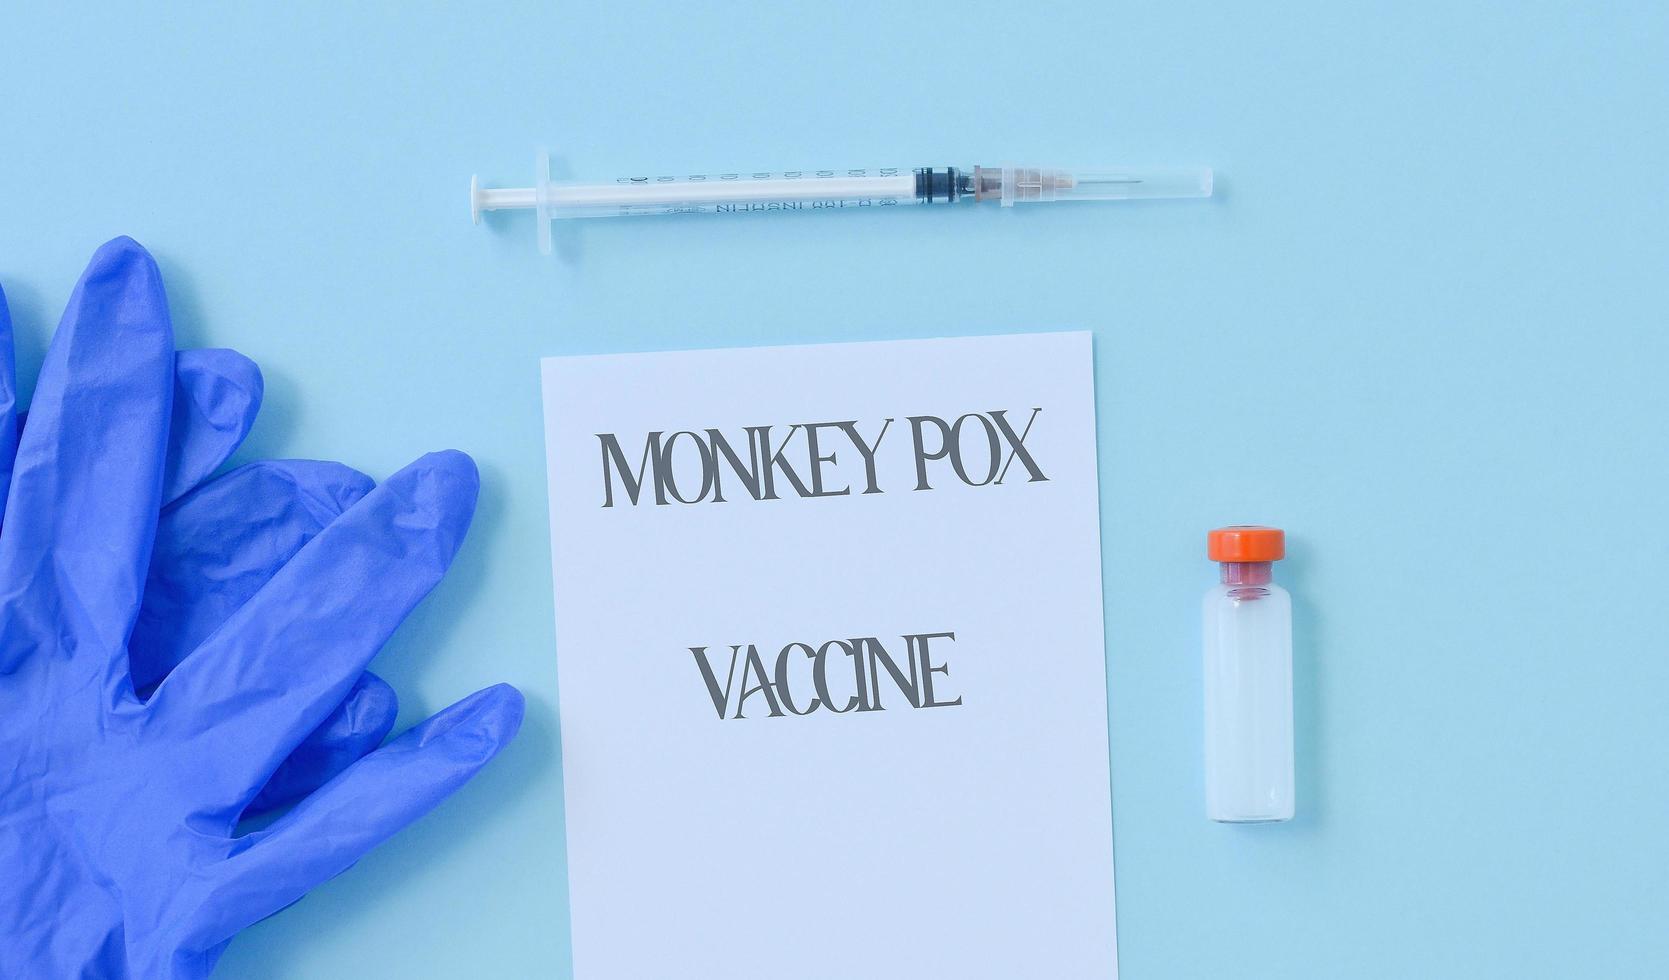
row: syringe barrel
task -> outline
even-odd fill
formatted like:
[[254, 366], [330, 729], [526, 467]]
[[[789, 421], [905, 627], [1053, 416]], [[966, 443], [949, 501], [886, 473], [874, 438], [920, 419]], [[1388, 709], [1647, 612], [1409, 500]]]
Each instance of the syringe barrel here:
[[561, 218], [696, 213], [736, 213], [878, 207], [917, 203], [914, 173], [904, 168], [872, 168], [837, 171], [791, 171], [779, 173], [731, 173], [677, 177], [623, 178], [611, 184], [553, 182], [546, 185], [551, 216]]

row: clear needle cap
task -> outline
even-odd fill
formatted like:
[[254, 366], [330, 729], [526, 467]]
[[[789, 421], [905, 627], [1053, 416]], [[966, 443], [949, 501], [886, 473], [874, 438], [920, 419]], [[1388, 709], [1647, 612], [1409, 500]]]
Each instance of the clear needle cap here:
[[982, 201], [997, 197], [1003, 206], [1036, 202], [1210, 197], [1213, 189], [1213, 174], [1210, 168], [1196, 168], [1137, 170], [1089, 170], [1006, 165], [999, 168], [976, 167], [974, 183], [977, 197]]

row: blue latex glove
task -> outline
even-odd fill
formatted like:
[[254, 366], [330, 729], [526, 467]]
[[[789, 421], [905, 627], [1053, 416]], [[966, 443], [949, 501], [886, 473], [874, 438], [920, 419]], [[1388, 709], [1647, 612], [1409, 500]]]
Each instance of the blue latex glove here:
[[[301, 462], [257, 462], [165, 509], [158, 530], [142, 611], [129, 646], [135, 688], [144, 693], [249, 597], [312, 536], [372, 487], [370, 479], [340, 464]], [[173, 406], [164, 482], [164, 499], [172, 503], [193, 490], [237, 449], [252, 428], [264, 388], [257, 365], [233, 350], [184, 350], [176, 355]], [[393, 689], [367, 671], [332, 715], [292, 753], [249, 807], [246, 815], [255, 815], [303, 797], [380, 744], [393, 726], [399, 706]], [[8, 309], [0, 290], [0, 507], [3, 511], [22, 413], [16, 413], [14, 357]]]
[[46, 359], [12, 473], [0, 543], [0, 919], [0, 977], [204, 977], [235, 932], [301, 897], [455, 790], [512, 738], [523, 712], [520, 695], [504, 685], [476, 693], [366, 756], [263, 830], [234, 838], [239, 816], [287, 755], [345, 699], [365, 665], [449, 565], [472, 514], [477, 486], [473, 464], [456, 452], [426, 456], [369, 492], [306, 543], [165, 678], [147, 703], [137, 699], [128, 667], [128, 639], [139, 613], [162, 500], [174, 378], [171, 330], [156, 268], [138, 245], [121, 239], [100, 250], [76, 291]]

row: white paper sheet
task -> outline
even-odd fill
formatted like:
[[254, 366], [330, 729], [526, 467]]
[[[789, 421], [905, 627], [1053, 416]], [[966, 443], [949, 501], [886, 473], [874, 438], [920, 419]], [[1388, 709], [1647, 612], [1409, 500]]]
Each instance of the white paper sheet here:
[[574, 965], [577, 980], [812, 977], [1103, 978], [1117, 975], [1091, 336], [1076, 333], [545, 359], [543, 367]]

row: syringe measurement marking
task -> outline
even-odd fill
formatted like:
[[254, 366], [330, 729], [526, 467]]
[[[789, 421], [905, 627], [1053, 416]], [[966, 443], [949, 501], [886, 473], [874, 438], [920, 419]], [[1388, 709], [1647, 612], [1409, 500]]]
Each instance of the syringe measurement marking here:
[[[788, 171], [784, 172], [756, 172], [746, 175], [737, 172], [716, 174], [692, 174], [681, 177], [672, 175], [618, 177], [614, 180], [618, 184], [629, 184], [668, 183], [681, 181], [700, 182], [711, 180], [734, 181], [742, 180], [807, 179], [806, 171]], [[874, 177], [900, 177], [903, 168], [874, 168], [874, 174], [869, 171], [873, 168], [857, 168], [844, 171], [822, 170], [811, 172], [811, 179], [826, 179], [844, 176], [853, 178]]]

